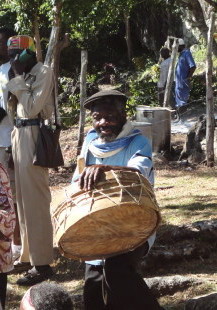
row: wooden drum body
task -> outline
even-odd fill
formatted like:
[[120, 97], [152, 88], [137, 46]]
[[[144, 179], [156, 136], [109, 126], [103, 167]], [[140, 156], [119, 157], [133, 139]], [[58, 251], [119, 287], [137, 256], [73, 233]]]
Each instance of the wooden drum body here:
[[88, 260], [104, 258], [127, 252], [134, 249], [143, 243], [154, 233], [160, 222], [160, 216], [159, 209], [151, 184], [140, 174], [132, 171], [107, 171], [93, 191], [85, 192], [79, 189], [77, 184], [69, 187], [66, 192], [65, 198], [53, 212], [53, 217], [56, 240], [60, 250], [63, 255], [69, 258], [84, 260]]

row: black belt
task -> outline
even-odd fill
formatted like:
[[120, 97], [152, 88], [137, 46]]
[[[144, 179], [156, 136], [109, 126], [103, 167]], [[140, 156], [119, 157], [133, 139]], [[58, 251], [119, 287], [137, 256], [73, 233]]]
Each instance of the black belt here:
[[40, 125], [40, 120], [38, 119], [23, 119], [17, 118], [16, 121], [15, 126], [18, 128], [28, 126]]

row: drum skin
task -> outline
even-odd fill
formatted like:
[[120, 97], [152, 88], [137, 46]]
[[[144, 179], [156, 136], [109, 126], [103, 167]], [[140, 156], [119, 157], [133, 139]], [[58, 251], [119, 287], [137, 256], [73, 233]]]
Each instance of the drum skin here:
[[134, 249], [144, 243], [156, 230], [160, 222], [160, 214], [158, 205], [152, 187], [146, 178], [140, 174], [135, 172], [118, 170], [106, 172], [100, 180], [94, 190], [85, 192], [79, 189], [77, 183], [73, 186], [68, 187], [65, 193], [60, 195], [59, 200], [62, 200], [55, 209], [52, 215], [55, 232], [55, 238], [60, 250], [61, 254], [68, 258], [80, 260], [86, 260], [101, 259], [127, 252]]

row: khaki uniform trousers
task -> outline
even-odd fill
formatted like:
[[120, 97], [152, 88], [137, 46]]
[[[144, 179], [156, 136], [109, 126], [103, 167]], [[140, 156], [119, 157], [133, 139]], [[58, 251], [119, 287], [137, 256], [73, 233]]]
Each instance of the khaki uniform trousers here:
[[52, 263], [53, 259], [53, 236], [50, 209], [51, 196], [49, 188], [48, 169], [32, 165], [35, 150], [35, 146], [38, 134], [38, 126], [26, 126], [19, 128], [15, 127], [12, 133], [12, 149], [14, 161], [15, 171], [16, 190], [18, 214], [19, 218], [20, 229], [22, 245], [22, 250], [20, 260], [22, 262], [30, 262], [32, 266], [46, 265]]

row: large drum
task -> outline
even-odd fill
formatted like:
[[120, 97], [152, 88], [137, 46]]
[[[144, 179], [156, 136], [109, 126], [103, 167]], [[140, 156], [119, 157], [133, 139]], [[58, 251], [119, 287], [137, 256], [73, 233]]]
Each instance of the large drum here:
[[54, 224], [56, 241], [62, 254], [66, 257], [81, 260], [88, 260], [104, 258], [130, 251], [144, 243], [156, 230], [160, 221], [160, 217], [159, 208], [151, 185], [141, 174], [134, 172], [117, 170], [106, 172], [97, 185], [94, 190], [86, 192], [80, 190], [77, 184], [69, 186], [59, 197], [60, 202], [53, 212], [53, 220]]

